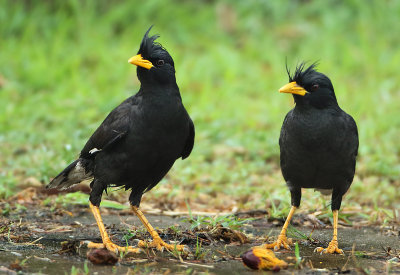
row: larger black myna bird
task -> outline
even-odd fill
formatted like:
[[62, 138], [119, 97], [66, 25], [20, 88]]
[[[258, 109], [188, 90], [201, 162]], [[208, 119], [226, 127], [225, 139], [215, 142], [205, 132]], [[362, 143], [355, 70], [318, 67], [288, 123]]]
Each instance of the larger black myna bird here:
[[151, 27], [144, 36], [137, 55], [129, 59], [129, 63], [137, 65], [137, 76], [141, 83], [138, 93], [124, 101], [110, 113], [90, 138], [82, 150], [78, 159], [73, 162], [48, 184], [47, 188], [55, 188], [64, 189], [85, 180], [91, 180], [90, 206], [99, 228], [103, 244], [89, 243], [90, 248], [106, 248], [112, 251], [140, 252], [140, 248], [122, 247], [114, 244], [110, 239], [106, 231], [99, 212], [99, 206], [103, 192], [109, 187], [119, 186], [127, 189], [132, 189], [129, 199], [133, 211], [139, 218], [154, 239], [149, 245], [143, 241], [139, 242], [139, 247], [154, 247], [160, 250], [164, 248], [171, 250], [175, 249], [184, 250], [184, 245], [174, 246], [166, 243], [162, 240], [138, 208], [143, 194], [153, 188], [166, 174], [178, 158], [186, 159], [193, 149], [195, 132], [194, 125], [183, 104], [179, 89], [176, 83], [174, 62], [171, 56], [160, 44], [154, 41], [160, 36], [148, 36]]
[[263, 245], [267, 248], [273, 248], [277, 250], [281, 247], [289, 249], [290, 242], [286, 237], [286, 231], [289, 223], [296, 209], [300, 204], [302, 188], [314, 188], [326, 194], [332, 192], [331, 203], [331, 208], [333, 212], [333, 238], [326, 249], [319, 247], [315, 251], [327, 253], [344, 253], [338, 246], [337, 235], [338, 213], [341, 205], [342, 197], [348, 190], [353, 180], [359, 143], [357, 127], [354, 119], [340, 108], [335, 95], [333, 86], [329, 78], [325, 75], [316, 71], [314, 64], [305, 69], [304, 63], [299, 65], [292, 76], [287, 68], [290, 83], [282, 87], [279, 92], [293, 94], [296, 105], [286, 116], [283, 123], [279, 140], [281, 169], [283, 175], [291, 194], [291, 203], [292, 207], [276, 243]]

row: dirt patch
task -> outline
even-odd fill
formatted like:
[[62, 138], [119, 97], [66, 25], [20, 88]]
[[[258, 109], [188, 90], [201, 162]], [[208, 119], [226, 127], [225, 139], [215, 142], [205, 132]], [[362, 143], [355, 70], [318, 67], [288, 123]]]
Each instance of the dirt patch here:
[[[116, 266], [104, 266], [94, 265], [87, 260], [85, 241], [101, 242], [97, 226], [89, 210], [78, 206], [68, 210], [52, 210], [48, 209], [32, 210], [28, 209], [14, 216], [10, 212], [8, 217], [2, 217], [0, 224], [0, 272], [14, 273], [20, 268], [22, 272], [50, 274], [59, 273], [90, 273], [107, 274], [111, 273], [124, 274], [128, 272], [155, 273], [186, 273], [191, 271], [206, 272], [213, 274], [245, 274], [254, 272], [243, 266], [239, 256], [251, 247], [263, 243], [267, 235], [275, 238], [280, 232], [281, 220], [269, 221], [261, 215], [238, 230], [232, 230], [219, 226], [202, 230], [191, 229], [190, 223], [182, 221], [185, 217], [176, 217], [156, 215], [146, 215], [154, 227], [158, 228], [161, 237], [167, 241], [174, 241], [189, 246], [190, 254], [180, 256], [170, 252], [159, 252], [152, 250], [137, 255], [121, 257]], [[400, 272], [400, 238], [396, 227], [380, 228], [370, 227], [354, 228], [339, 228], [339, 245], [344, 250], [346, 255], [321, 255], [313, 252], [316, 246], [326, 246], [331, 239], [332, 229], [298, 225], [301, 221], [301, 217], [295, 221], [294, 241], [299, 242], [301, 264], [295, 268], [296, 259], [293, 251], [283, 250], [275, 254], [280, 258], [290, 263], [289, 269], [281, 272], [303, 274], [311, 272], [328, 273]], [[138, 239], [150, 239], [148, 234], [138, 219], [127, 211], [102, 209], [104, 222], [114, 242], [123, 246], [127, 244], [135, 245]]]

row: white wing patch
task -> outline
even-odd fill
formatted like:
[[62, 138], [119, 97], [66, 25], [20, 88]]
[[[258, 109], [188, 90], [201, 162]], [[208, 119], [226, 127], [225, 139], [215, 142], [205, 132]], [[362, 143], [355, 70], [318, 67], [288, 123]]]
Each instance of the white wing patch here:
[[97, 152], [101, 151], [101, 149], [94, 148], [90, 150], [89, 153], [92, 154], [96, 153]]

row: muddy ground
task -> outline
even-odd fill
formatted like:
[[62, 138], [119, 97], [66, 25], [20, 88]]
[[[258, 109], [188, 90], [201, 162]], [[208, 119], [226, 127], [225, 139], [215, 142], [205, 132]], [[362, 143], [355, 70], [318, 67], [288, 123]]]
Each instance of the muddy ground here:
[[[249, 269], [242, 264], [240, 255], [251, 247], [262, 243], [268, 235], [272, 238], [278, 236], [283, 220], [267, 220], [263, 214], [253, 216], [254, 219], [240, 229], [247, 237], [242, 236], [239, 232], [218, 227], [214, 228], [191, 229], [190, 223], [183, 221], [184, 217], [177, 217], [158, 215], [146, 215], [154, 227], [158, 228], [162, 239], [177, 241], [188, 246], [191, 252], [188, 256], [183, 255], [181, 258], [173, 253], [149, 250], [137, 255], [121, 257], [115, 266], [95, 265], [88, 261], [86, 256], [87, 248], [83, 241], [91, 241], [100, 242], [100, 236], [92, 214], [84, 207], [78, 206], [68, 210], [28, 209], [17, 215], [10, 213], [0, 219], [0, 273], [13, 274], [19, 269], [19, 273], [58, 274], [131, 274], [137, 273], [156, 274], [169, 274], [173, 273], [190, 274], [253, 274], [258, 272]], [[302, 274], [347, 273], [372, 274], [376, 272], [385, 273], [400, 273], [400, 246], [399, 227], [356, 227], [356, 223], [351, 227], [339, 227], [339, 246], [345, 251], [345, 255], [322, 255], [312, 252], [319, 245], [326, 246], [332, 237], [332, 227], [299, 215], [292, 221], [295, 227], [307, 236], [312, 233], [312, 241], [297, 234], [293, 239], [299, 242], [300, 254], [302, 261], [299, 266], [295, 266], [296, 259], [294, 251], [283, 250], [276, 253], [277, 257], [290, 263], [288, 270], [281, 270], [282, 274]], [[135, 239], [149, 237], [139, 220], [127, 211], [102, 209], [104, 222], [115, 243], [126, 245], [126, 238], [130, 244], [135, 244]], [[197, 246], [201, 242], [201, 249]]]

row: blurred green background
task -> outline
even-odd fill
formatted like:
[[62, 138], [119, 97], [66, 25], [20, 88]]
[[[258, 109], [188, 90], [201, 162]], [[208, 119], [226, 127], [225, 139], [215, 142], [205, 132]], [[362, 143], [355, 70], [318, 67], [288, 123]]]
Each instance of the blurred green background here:
[[[36, 181], [45, 184], [78, 155], [86, 140], [111, 110], [123, 100], [137, 91], [139, 87], [135, 67], [127, 63], [128, 58], [136, 53], [143, 35], [150, 25], [155, 25], [152, 31], [161, 35], [158, 41], [168, 50], [175, 60], [177, 79], [184, 102], [196, 125], [196, 139], [194, 151], [189, 159], [177, 163], [162, 183], [143, 198], [143, 203], [151, 203], [158, 207], [175, 209], [185, 198], [194, 210], [268, 209], [271, 215], [280, 215], [289, 209], [290, 197], [280, 173], [278, 137], [284, 116], [293, 106], [293, 97], [276, 92], [288, 79], [285, 69], [285, 59], [292, 68], [301, 61], [319, 61], [319, 70], [331, 77], [340, 106], [354, 117], [359, 127], [360, 145], [356, 176], [353, 185], [343, 203], [343, 213], [359, 216], [363, 208], [364, 218], [371, 220], [394, 218], [391, 209], [400, 209], [400, 93], [399, 89], [400, 39], [400, 1], [275, 1], [271, 0], [221, 1], [4, 1], [0, 10], [0, 198], [8, 198], [25, 186]], [[302, 210], [329, 212], [329, 198], [321, 199], [319, 193], [304, 191]]]

